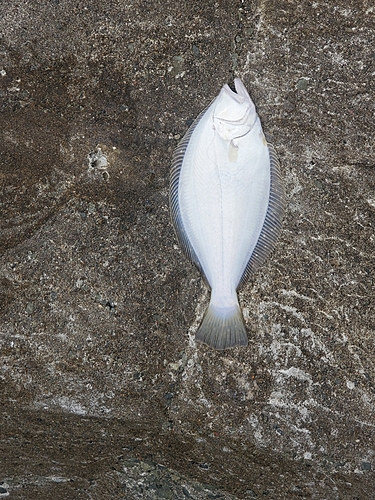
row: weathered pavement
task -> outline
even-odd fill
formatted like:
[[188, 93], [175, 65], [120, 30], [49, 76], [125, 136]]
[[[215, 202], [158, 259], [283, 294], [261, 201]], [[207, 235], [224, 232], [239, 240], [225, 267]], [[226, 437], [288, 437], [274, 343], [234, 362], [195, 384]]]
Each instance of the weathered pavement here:
[[[375, 10], [367, 0], [355, 2], [355, 9], [343, 1], [224, 1], [215, 2], [129, 1], [14, 0], [0, 3], [0, 178], [1, 182], [0, 343], [0, 495], [15, 499], [261, 498], [282, 499], [368, 499], [373, 495], [375, 458], [375, 359], [374, 268], [375, 261], [374, 44]], [[193, 119], [232, 77], [240, 75], [254, 100], [266, 131], [279, 153], [287, 194], [287, 210], [282, 236], [269, 261], [240, 295], [249, 331], [249, 348], [218, 352], [194, 343], [194, 332], [207, 304], [208, 294], [197, 271], [182, 256], [169, 221], [168, 176], [171, 153]]]

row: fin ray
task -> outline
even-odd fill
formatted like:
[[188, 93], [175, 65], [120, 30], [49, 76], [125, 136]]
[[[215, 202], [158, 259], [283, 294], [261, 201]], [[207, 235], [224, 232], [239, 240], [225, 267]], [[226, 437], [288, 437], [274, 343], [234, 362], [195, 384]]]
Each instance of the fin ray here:
[[272, 250], [281, 232], [282, 222], [285, 209], [285, 196], [284, 189], [281, 177], [280, 164], [275, 150], [272, 144], [268, 143], [269, 154], [270, 158], [270, 172], [271, 178], [270, 193], [268, 207], [262, 230], [260, 234], [256, 245], [243, 273], [237, 289], [240, 290], [246, 283], [250, 277], [264, 262], [268, 257]]
[[210, 304], [206, 311], [199, 328], [196, 333], [196, 340], [219, 350], [237, 346], [245, 346], [249, 343], [243, 316], [239, 304], [227, 311], [217, 308]]
[[212, 101], [197, 117], [177, 146], [173, 154], [170, 175], [170, 181], [169, 198], [171, 218], [180, 246], [184, 254], [199, 270], [208, 288], [210, 288], [209, 284], [199, 260], [190, 242], [183, 225], [179, 202], [179, 186], [180, 174], [186, 150], [192, 135], [201, 118], [214, 101]]

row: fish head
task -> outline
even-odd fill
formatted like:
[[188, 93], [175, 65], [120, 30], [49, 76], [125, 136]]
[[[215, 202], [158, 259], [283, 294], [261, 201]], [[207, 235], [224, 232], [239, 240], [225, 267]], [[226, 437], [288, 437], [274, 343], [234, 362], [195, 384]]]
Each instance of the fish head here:
[[236, 78], [234, 81], [236, 92], [232, 91], [228, 84], [224, 85], [214, 102], [213, 117], [213, 127], [222, 138], [227, 141], [232, 141], [247, 134], [252, 128], [257, 118], [255, 107], [246, 89], [240, 79]]

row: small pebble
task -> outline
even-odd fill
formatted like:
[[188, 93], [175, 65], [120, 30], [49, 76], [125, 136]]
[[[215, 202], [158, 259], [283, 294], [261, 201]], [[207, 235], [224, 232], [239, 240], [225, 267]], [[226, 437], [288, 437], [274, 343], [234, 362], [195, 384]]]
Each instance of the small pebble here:
[[296, 87], [299, 90], [306, 90], [308, 86], [308, 80], [304, 78], [300, 78], [297, 82]]

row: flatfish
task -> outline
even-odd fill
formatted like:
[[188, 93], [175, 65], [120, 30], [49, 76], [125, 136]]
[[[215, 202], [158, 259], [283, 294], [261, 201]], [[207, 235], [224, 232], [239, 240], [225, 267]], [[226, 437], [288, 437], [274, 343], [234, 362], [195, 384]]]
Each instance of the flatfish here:
[[211, 292], [210, 302], [196, 334], [196, 340], [218, 349], [247, 345], [248, 341], [244, 319], [238, 301], [237, 292], [264, 261], [271, 251], [280, 233], [284, 209], [284, 191], [280, 173], [280, 166], [273, 146], [266, 141], [254, 104], [240, 79], [234, 79], [235, 92], [225, 84], [216, 99], [199, 115], [175, 150], [172, 161], [170, 181], [170, 205], [172, 221], [183, 253], [197, 266]]

